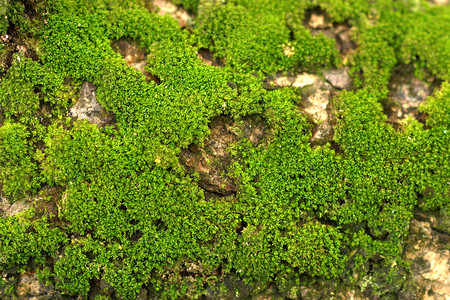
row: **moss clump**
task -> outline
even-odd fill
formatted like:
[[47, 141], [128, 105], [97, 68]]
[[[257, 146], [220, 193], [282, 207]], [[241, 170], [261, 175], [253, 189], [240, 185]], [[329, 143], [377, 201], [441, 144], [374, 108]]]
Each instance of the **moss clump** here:
[[66, 244], [68, 240], [64, 233], [61, 230], [50, 225], [48, 218], [44, 217], [36, 218], [33, 210], [28, 210], [7, 219], [0, 217], [0, 248], [2, 255], [0, 261], [0, 265], [2, 269], [8, 269], [13, 267], [17, 267], [21, 270], [25, 269], [29, 260], [33, 258], [35, 262], [38, 266], [44, 266], [46, 254], [51, 257], [55, 255], [60, 246]]
[[3, 193], [13, 201], [21, 198], [30, 192], [35, 192], [40, 184], [40, 178], [37, 163], [33, 160], [32, 148], [27, 139], [29, 136], [27, 129], [24, 125], [6, 122], [0, 129], [0, 181], [2, 184]]
[[[416, 6], [409, 2], [375, 1], [255, 1], [175, 1], [198, 14], [192, 27], [182, 30], [174, 19], [148, 11], [141, 1], [53, 1], [46, 3], [48, 24], [42, 32], [25, 31], [43, 45], [42, 55], [35, 62], [17, 54], [13, 64], [1, 81], [0, 173], [3, 193], [15, 199], [39, 193], [59, 210], [37, 216], [32, 211], [0, 220], [0, 264], [3, 269], [25, 265], [33, 259], [44, 268], [44, 257], [56, 257], [56, 261], [48, 261], [40, 276], [65, 294], [91, 296], [93, 280], [104, 280], [119, 298], [135, 299], [144, 287], [152, 297], [175, 298], [225, 295], [224, 287], [231, 288], [234, 295], [254, 295], [274, 283], [282, 295], [298, 295], [301, 282], [321, 282], [325, 280], [382, 295], [403, 289], [409, 264], [403, 255], [403, 246], [414, 207], [446, 210], [449, 198], [450, 157], [448, 68], [447, 40], [442, 38], [445, 25], [426, 26], [432, 17], [445, 21], [447, 16], [433, 8]], [[210, 121], [223, 115], [239, 124], [253, 115], [264, 121], [265, 136], [258, 144], [242, 138], [228, 148], [235, 161], [229, 175], [236, 181], [237, 193], [229, 197], [207, 197], [197, 183], [199, 174], [188, 174], [179, 162], [180, 151], [191, 145], [200, 145], [210, 133]], [[291, 88], [264, 90], [264, 77], [279, 72], [317, 71], [339, 65], [347, 61], [359, 83], [359, 90], [341, 92], [331, 103], [336, 112], [334, 145], [310, 146], [312, 125], [310, 119], [298, 110], [301, 91]], [[388, 96], [387, 89], [393, 67], [400, 62], [414, 64], [445, 83], [420, 109], [429, 116], [425, 125], [408, 118], [397, 132], [387, 122], [381, 103]], [[311, 34], [304, 23], [305, 12], [321, 8], [332, 22], [345, 22], [354, 27], [357, 49], [342, 60], [331, 38]], [[87, 122], [66, 118], [71, 97], [84, 81], [96, 85], [96, 96], [101, 105], [114, 114], [117, 122], [101, 128]], [[146, 71], [158, 78], [159, 83], [149, 82], [110, 47], [114, 41], [127, 37], [138, 42], [147, 56]], [[205, 47], [224, 60], [223, 68], [205, 65], [196, 52]], [[44, 201], [36, 197], [36, 207], [42, 206]], [[428, 45], [439, 55], [429, 54]]]
[[203, 4], [202, 9], [197, 18], [196, 23], [194, 40], [197, 47], [210, 49], [217, 57], [224, 58], [226, 65], [246, 72], [259, 70], [269, 73], [282, 70], [291, 70], [295, 68], [313, 69], [323, 66], [328, 67], [336, 64], [338, 60], [337, 52], [333, 41], [321, 35], [315, 37], [301, 25], [290, 29], [286, 23], [283, 7], [295, 8], [296, 4], [284, 3], [279, 6], [267, 1], [230, 1], [225, 4], [221, 4], [213, 2]]

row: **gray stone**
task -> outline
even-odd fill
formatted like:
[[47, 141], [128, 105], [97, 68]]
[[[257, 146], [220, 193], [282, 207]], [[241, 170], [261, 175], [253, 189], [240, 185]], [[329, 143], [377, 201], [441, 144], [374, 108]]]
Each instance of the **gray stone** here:
[[23, 201], [16, 201], [9, 207], [5, 214], [6, 217], [11, 217], [20, 213], [30, 208], [30, 203]]
[[324, 74], [325, 79], [334, 87], [338, 89], [344, 89], [346, 90], [351, 89], [352, 85], [352, 81], [347, 68], [339, 68], [341, 69], [325, 71]]
[[69, 110], [69, 117], [88, 120], [90, 123], [95, 124], [99, 126], [103, 126], [109, 124], [115, 120], [114, 116], [111, 112], [107, 112], [100, 104], [97, 100], [96, 93], [96, 86], [91, 83], [86, 82], [82, 84], [80, 92], [80, 97], [76, 104]]

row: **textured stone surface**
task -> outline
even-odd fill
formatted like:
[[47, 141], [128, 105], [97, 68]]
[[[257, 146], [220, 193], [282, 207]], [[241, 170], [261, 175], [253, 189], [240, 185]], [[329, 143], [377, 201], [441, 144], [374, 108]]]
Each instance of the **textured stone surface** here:
[[5, 215], [6, 217], [10, 217], [22, 212], [30, 208], [31, 206], [29, 202], [24, 201], [20, 200], [22, 201], [17, 201], [10, 205], [10, 207], [6, 210]]
[[181, 7], [179, 7], [167, 0], [153, 0], [153, 2], [152, 3], [154, 7], [158, 8], [158, 14], [163, 15], [168, 14], [177, 20], [179, 24], [181, 27], [185, 27], [191, 22], [192, 18], [186, 10]]
[[429, 222], [412, 219], [410, 226], [410, 232], [405, 249], [405, 256], [413, 262], [411, 269], [411, 279], [416, 288], [415, 295], [420, 299], [428, 299], [439, 300], [447, 299], [450, 294], [450, 276], [449, 272], [450, 260], [449, 262], [450, 253], [448, 246], [450, 242], [450, 235], [434, 230]]
[[125, 39], [120, 39], [112, 43], [112, 47], [116, 52], [120, 53], [125, 60], [128, 66], [130, 66], [144, 75], [147, 81], [153, 81], [157, 84], [161, 83], [160, 82], [159, 78], [149, 73], [145, 68], [147, 64], [147, 55], [141, 47], [138, 42], [127, 38], [123, 38]]
[[348, 68], [339, 68], [341, 69], [325, 71], [323, 75], [326, 80], [334, 87], [338, 89], [343, 89], [347, 90], [351, 89], [352, 85], [352, 81], [348, 72]]
[[243, 121], [242, 124], [235, 124], [231, 119], [224, 117], [217, 117], [210, 124], [211, 135], [203, 142], [203, 145], [190, 145], [187, 149], [183, 149], [180, 155], [180, 161], [190, 173], [196, 172], [200, 175], [199, 186], [208, 192], [220, 195], [226, 196], [234, 194], [237, 189], [236, 182], [226, 174], [230, 171], [233, 160], [228, 151], [228, 147], [242, 138], [248, 138], [254, 145], [258, 144], [264, 135], [264, 126], [261, 121], [249, 118]]
[[16, 291], [17, 295], [20, 299], [44, 299], [38, 296], [50, 296], [54, 291], [53, 285], [46, 286], [38, 281], [37, 275], [33, 274], [29, 274], [25, 273], [20, 276]]
[[86, 82], [82, 84], [80, 92], [80, 98], [74, 106], [70, 108], [69, 112], [69, 116], [75, 118], [88, 120], [91, 123], [101, 126], [107, 125], [115, 120], [114, 116], [111, 112], [107, 112], [100, 104], [97, 100], [96, 93], [96, 86], [90, 83]]

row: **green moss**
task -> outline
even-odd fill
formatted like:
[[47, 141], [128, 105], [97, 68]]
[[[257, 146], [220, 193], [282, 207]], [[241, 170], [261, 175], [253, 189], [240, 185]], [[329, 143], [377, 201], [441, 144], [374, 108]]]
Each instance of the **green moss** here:
[[0, 107], [3, 114], [8, 118], [14, 118], [25, 124], [36, 124], [36, 115], [42, 101], [50, 104], [57, 108], [66, 108], [68, 104], [69, 99], [66, 95], [67, 89], [63, 85], [63, 78], [58, 74], [56, 74], [34, 61], [20, 56], [15, 56], [12, 67], [8, 71], [6, 75], [0, 83]]
[[2, 35], [5, 33], [6, 33], [8, 26], [7, 14], [9, 10], [9, 0], [2, 0], [0, 3], [0, 35]]
[[0, 129], [0, 181], [3, 185], [2, 189], [5, 195], [13, 201], [25, 196], [27, 193], [36, 191], [40, 184], [40, 177], [38, 171], [38, 166], [32, 157], [31, 146], [27, 139], [29, 136], [27, 129], [24, 125], [15, 123], [5, 123]]
[[[38, 34], [30, 28], [26, 33], [42, 42], [43, 53], [36, 62], [16, 55], [12, 66], [1, 80], [0, 105], [6, 121], [0, 129], [0, 159], [3, 193], [16, 199], [41, 188], [58, 190], [45, 205], [59, 207], [52, 219], [34, 216], [32, 212], [0, 220], [0, 266], [4, 269], [16, 266], [23, 268], [33, 258], [42, 268], [45, 255], [58, 258], [41, 273], [42, 280], [54, 283], [57, 289], [68, 295], [89, 295], [93, 279], [104, 280], [119, 297], [135, 299], [144, 285], [152, 296], [166, 298], [197, 297], [210, 293], [225, 294], [218, 286], [229, 285], [234, 295], [251, 296], [275, 283], [279, 291], [299, 294], [300, 282], [331, 279], [340, 284], [358, 286], [380, 296], [402, 289], [408, 264], [403, 255], [403, 246], [414, 206], [420, 205], [427, 209], [447, 209], [449, 196], [449, 85], [447, 81], [420, 109], [428, 115], [426, 126], [413, 119], [406, 119], [398, 132], [387, 124], [381, 101], [388, 96], [387, 89], [392, 70], [398, 62], [413, 63], [445, 81], [448, 77], [444, 32], [446, 15], [432, 8], [416, 6], [406, 2], [376, 1], [227, 1], [177, 1], [197, 14], [193, 27], [183, 31], [174, 19], [148, 12], [141, 1], [53, 1], [48, 4], [48, 26]], [[303, 23], [305, 12], [319, 8], [326, 12], [332, 22], [346, 22], [355, 27], [356, 52], [349, 57], [355, 75], [362, 79], [359, 90], [339, 93], [332, 105], [337, 111], [333, 150], [329, 144], [316, 148], [310, 145], [312, 126], [310, 118], [299, 111], [300, 93], [291, 87], [270, 91], [263, 88], [264, 77], [272, 73], [328, 68], [339, 65], [340, 59], [333, 40], [321, 35], [312, 35]], [[230, 171], [239, 186], [236, 195], [209, 199], [198, 185], [198, 176], [188, 174], [179, 162], [180, 152], [191, 144], [201, 144], [210, 133], [209, 123], [218, 116], [226, 116], [244, 124], [247, 117], [256, 114], [264, 123], [264, 138], [257, 146], [245, 139], [228, 147], [236, 161]], [[101, 128], [83, 121], [66, 118], [73, 88], [86, 81], [95, 84], [98, 102], [115, 115], [117, 123]], [[146, 80], [143, 74], [128, 66], [110, 45], [121, 37], [136, 40], [148, 56], [146, 70], [159, 79], [160, 84]], [[225, 67], [207, 66], [197, 55], [199, 48], [207, 48], [224, 61]], [[40, 121], [44, 108], [48, 108], [55, 117]], [[426, 26], [434, 16], [443, 22], [437, 25]], [[71, 85], [63, 84], [67, 77], [74, 81]]]
[[190, 11], [197, 12], [198, 5], [200, 4], [201, 0], [174, 0], [173, 3], [177, 5], [179, 5], [181, 4], [185, 9]]
[[[334, 42], [322, 35], [315, 37], [301, 25], [290, 30], [286, 23], [286, 13], [282, 10], [283, 6], [276, 8], [268, 1], [232, 1], [224, 5], [218, 4], [204, 5], [196, 20], [195, 34], [193, 38], [196, 45], [200, 48], [210, 49], [218, 57], [225, 58], [226, 65], [245, 72], [259, 70], [269, 73], [282, 70], [291, 70], [295, 68], [314, 69], [334, 65], [337, 61], [337, 53]], [[291, 30], [294, 37], [293, 41], [290, 38]], [[260, 13], [264, 9], [264, 13]]]
[[23, 271], [32, 257], [37, 265], [43, 265], [45, 261], [45, 255], [55, 256], [59, 247], [67, 242], [67, 238], [63, 232], [49, 224], [49, 220], [45, 217], [38, 218], [34, 218], [34, 210], [28, 210], [12, 217], [4, 218], [0, 218], [0, 248], [2, 255], [0, 262], [1, 269], [7, 269], [13, 267], [17, 267]]
[[445, 80], [450, 80], [448, 71], [450, 67], [450, 37], [445, 33], [450, 25], [450, 9], [447, 5], [442, 7], [432, 7], [416, 13], [413, 18], [405, 21], [408, 26], [408, 29], [404, 38], [400, 53], [402, 60], [406, 63], [413, 63], [416, 67], [416, 74], [423, 76], [422, 72], [426, 68], [433, 74]]

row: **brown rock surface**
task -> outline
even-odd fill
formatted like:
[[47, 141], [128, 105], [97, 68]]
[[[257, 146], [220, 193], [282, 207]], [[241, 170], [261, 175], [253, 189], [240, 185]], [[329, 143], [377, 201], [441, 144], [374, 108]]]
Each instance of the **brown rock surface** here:
[[332, 113], [330, 109], [330, 102], [333, 97], [335, 92], [329, 83], [328, 83], [320, 79], [315, 81], [313, 85], [307, 86], [302, 92], [302, 100], [300, 104], [300, 109], [311, 117], [315, 125], [313, 131], [313, 135], [310, 141], [313, 145], [321, 144], [325, 144], [332, 141], [334, 132], [332, 126], [331, 117], [332, 119]]
[[127, 65], [132, 67], [136, 70], [142, 73], [145, 77], [147, 81], [153, 81], [157, 84], [160, 84], [160, 80], [155, 76], [149, 73], [145, 68], [147, 64], [147, 55], [144, 50], [143, 51], [138, 42], [127, 38], [123, 38], [125, 39], [120, 39], [112, 43], [112, 47], [114, 51], [120, 53], [127, 63]]
[[450, 291], [450, 276], [449, 272], [450, 260], [449, 262], [450, 253], [448, 246], [450, 242], [450, 235], [433, 230], [431, 224], [426, 221], [421, 221], [413, 219], [410, 225], [410, 232], [405, 249], [405, 256], [412, 261], [411, 272], [411, 279], [416, 289], [415, 294], [418, 299], [429, 299], [440, 300], [449, 299]]
[[[292, 87], [301, 89], [302, 100], [299, 105], [299, 109], [310, 116], [315, 125], [313, 131], [313, 135], [310, 141], [314, 145], [321, 144], [325, 144], [332, 141], [334, 130], [333, 132], [332, 121], [333, 114], [331, 111], [330, 102], [336, 92], [331, 85], [323, 80], [317, 75], [305, 73], [294, 75], [276, 75], [272, 78], [266, 79], [265, 88], [268, 89], [274, 89], [288, 87]], [[345, 79], [339, 78], [340, 74], [346, 71], [335, 71], [337, 72], [332, 79], [336, 84], [343, 84]], [[345, 84], [351, 85], [351, 82], [345, 81]]]
[[306, 27], [308, 27], [313, 35], [316, 35], [321, 33], [330, 38], [335, 40], [337, 48], [342, 55], [345, 55], [352, 52], [356, 47], [356, 43], [354, 42], [352, 37], [354, 29], [347, 23], [330, 23], [328, 15], [324, 11], [315, 9], [315, 10], [308, 12], [306, 16], [305, 23]]
[[198, 172], [200, 176], [199, 186], [207, 192], [219, 195], [226, 196], [234, 194], [237, 188], [235, 181], [227, 175], [234, 160], [228, 151], [228, 147], [245, 137], [249, 139], [254, 145], [258, 144], [264, 135], [264, 126], [262, 122], [256, 118], [247, 118], [241, 124], [237, 124], [228, 117], [216, 117], [210, 124], [211, 135], [204, 141], [203, 145], [191, 145], [187, 148], [182, 150], [180, 157], [180, 161], [190, 173]]
[[212, 52], [207, 49], [199, 49], [197, 56], [207, 65], [218, 67], [222, 67], [224, 64], [222, 60], [220, 59], [214, 58], [214, 56]]
[[[16, 290], [16, 293], [19, 299], [50, 299], [52, 294], [54, 293], [54, 289], [53, 285], [46, 286], [40, 282], [35, 274], [30, 274], [27, 273], [20, 275]], [[55, 299], [57, 298], [52, 298]]]
[[163, 15], [169, 14], [172, 17], [176, 19], [181, 27], [186, 27], [192, 20], [192, 16], [183, 8], [175, 5], [171, 2], [167, 0], [153, 0], [152, 3], [154, 7], [158, 8], [158, 14]]
[[325, 79], [334, 87], [338, 89], [343, 89], [348, 90], [352, 88], [352, 81], [348, 71], [348, 68], [342, 68], [335, 70], [331, 70], [325, 71], [323, 75], [324, 75]]

